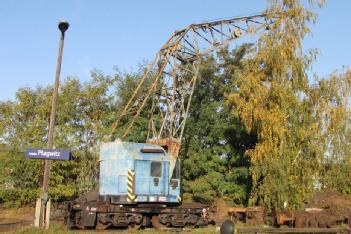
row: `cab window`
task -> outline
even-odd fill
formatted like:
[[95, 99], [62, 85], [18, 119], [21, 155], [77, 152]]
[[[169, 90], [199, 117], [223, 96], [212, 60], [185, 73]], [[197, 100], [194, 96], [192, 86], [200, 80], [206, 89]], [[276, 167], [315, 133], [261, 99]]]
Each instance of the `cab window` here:
[[150, 173], [152, 177], [161, 177], [162, 175], [162, 166], [161, 162], [151, 162], [151, 171]]

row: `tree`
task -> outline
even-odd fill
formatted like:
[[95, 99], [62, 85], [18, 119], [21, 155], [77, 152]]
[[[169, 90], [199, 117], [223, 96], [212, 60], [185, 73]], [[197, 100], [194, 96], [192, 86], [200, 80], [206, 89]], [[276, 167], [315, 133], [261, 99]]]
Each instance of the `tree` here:
[[322, 169], [318, 177], [319, 187], [324, 190], [335, 190], [345, 194], [351, 194], [350, 186], [351, 187], [350, 179], [351, 177], [351, 147], [350, 143], [351, 139], [350, 116], [351, 78], [351, 73], [349, 69], [340, 73], [334, 73], [327, 79], [318, 79], [311, 91], [310, 96], [314, 103], [316, 116], [320, 123], [319, 128], [324, 140], [324, 156], [322, 162], [321, 160]]
[[323, 156], [322, 138], [319, 130], [317, 121], [312, 114], [313, 108], [308, 97], [309, 91], [309, 84], [307, 72], [316, 54], [313, 50], [308, 54], [304, 54], [302, 48], [302, 40], [309, 31], [307, 23], [315, 20], [315, 16], [310, 9], [306, 8], [298, 1], [293, 0], [281, 1], [271, 1], [268, 11], [273, 13], [280, 12], [281, 16], [277, 18], [268, 31], [260, 36], [257, 45], [249, 58], [245, 60], [241, 73], [236, 81], [237, 91], [231, 93], [228, 97], [234, 108], [235, 112], [243, 123], [248, 131], [257, 133], [258, 142], [253, 149], [246, 151], [251, 159], [251, 173], [253, 181], [253, 186], [250, 203], [263, 205], [270, 209], [281, 209], [286, 200], [289, 204], [290, 209], [300, 207], [314, 191], [315, 179], [320, 169], [320, 161]]
[[[307, 24], [316, 20], [316, 15], [297, 0], [275, 0], [270, 2], [268, 22], [280, 12], [268, 31], [259, 36], [258, 44], [246, 44], [231, 51], [225, 48], [204, 58], [201, 62], [199, 79], [194, 93], [182, 143], [180, 157], [183, 161], [182, 176], [184, 199], [212, 203], [218, 198], [224, 198], [231, 203], [246, 205], [261, 205], [272, 210], [280, 210], [287, 201], [290, 209], [300, 208], [315, 192], [331, 189], [350, 195], [351, 148], [350, 111], [351, 79], [350, 70], [333, 74], [326, 79], [317, 79], [313, 84], [307, 75], [317, 53], [313, 50], [306, 54], [302, 51], [302, 40], [309, 31]], [[60, 148], [71, 148], [75, 159], [70, 162], [53, 162], [49, 194], [57, 201], [74, 197], [93, 188], [98, 183], [98, 149], [101, 141], [111, 140], [111, 127], [121, 113], [142, 77], [144, 66], [137, 71], [129, 73], [117, 73], [113, 76], [105, 76], [101, 72], [93, 71], [91, 81], [83, 83], [76, 78], [67, 78], [60, 87], [55, 134], [55, 147]], [[0, 186], [0, 202], [11, 203], [14, 199], [24, 203], [32, 202], [37, 196], [41, 185], [43, 161], [25, 160], [23, 150], [29, 147], [45, 147], [50, 111], [51, 86], [34, 88], [23, 88], [18, 90], [15, 101], [0, 102], [0, 147], [7, 150], [0, 151]], [[137, 118], [126, 141], [145, 142], [152, 100], [147, 101], [144, 109]], [[112, 140], [121, 137], [131, 120], [131, 116], [122, 116], [119, 127], [112, 135]], [[142, 101], [146, 85], [141, 90], [138, 101]], [[315, 3], [310, 0], [310, 7]], [[146, 79], [146, 84], [153, 79]]]
[[[69, 198], [92, 188], [98, 179], [98, 145], [107, 128], [108, 120], [113, 111], [112, 100], [109, 90], [113, 85], [116, 78], [105, 76], [94, 70], [91, 82], [81, 84], [78, 79], [68, 78], [61, 86], [59, 92], [57, 115], [55, 130], [55, 147], [72, 149], [73, 155], [73, 160], [69, 162], [53, 161], [49, 186], [50, 195], [55, 201]], [[51, 87], [39, 87], [35, 89], [25, 88], [20, 89], [16, 95], [16, 101], [0, 102], [0, 116], [1, 120], [0, 129], [0, 140], [6, 150], [5, 159], [2, 166], [3, 172], [1, 178], [6, 188], [1, 196], [15, 200], [11, 197], [20, 197], [16, 200], [25, 203], [31, 202], [38, 196], [42, 181], [43, 167], [43, 160], [25, 160], [24, 149], [32, 147], [46, 147], [47, 133], [50, 111]]]
[[204, 59], [201, 64], [199, 80], [196, 86], [192, 101], [183, 141], [182, 150], [180, 156], [183, 160], [183, 179], [185, 198], [208, 203], [214, 202], [218, 197], [225, 197], [229, 202], [239, 204], [245, 204], [247, 199], [247, 193], [251, 190], [250, 177], [248, 171], [250, 159], [243, 153], [249, 148], [255, 144], [256, 136], [248, 133], [236, 116], [230, 114], [230, 109], [224, 94], [233, 90], [233, 84], [236, 77], [236, 70], [241, 69], [241, 62], [250, 45], [244, 45], [239, 48], [230, 52], [227, 48], [223, 49], [216, 55]]

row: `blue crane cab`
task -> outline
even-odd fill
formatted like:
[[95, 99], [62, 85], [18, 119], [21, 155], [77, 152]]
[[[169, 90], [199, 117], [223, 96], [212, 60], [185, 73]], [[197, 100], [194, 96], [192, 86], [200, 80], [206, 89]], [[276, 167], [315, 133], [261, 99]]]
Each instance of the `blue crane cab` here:
[[160, 146], [142, 143], [124, 142], [118, 140], [114, 142], [102, 143], [100, 150], [100, 175], [99, 194], [100, 200], [108, 200], [114, 204], [156, 203], [181, 203], [180, 190], [180, 164], [178, 159], [176, 162], [173, 171], [171, 171], [171, 162], [170, 157], [164, 149]]

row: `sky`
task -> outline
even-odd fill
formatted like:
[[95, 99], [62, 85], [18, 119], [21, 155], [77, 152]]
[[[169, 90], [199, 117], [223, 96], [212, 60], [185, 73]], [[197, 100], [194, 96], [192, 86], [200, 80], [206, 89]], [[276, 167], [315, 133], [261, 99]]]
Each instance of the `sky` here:
[[[266, 10], [266, 0], [179, 0], [175, 1], [159, 0], [123, 0], [118, 1], [108, 0], [93, 1], [89, 0], [33, 0], [29, 1], [9, 0], [0, 0], [0, 101], [14, 100], [16, 91], [22, 87], [30, 87], [34, 88], [38, 85], [48, 85], [54, 82], [60, 33], [57, 27], [58, 21], [64, 19], [70, 23], [70, 27], [66, 33], [61, 74], [61, 80], [69, 76], [77, 77], [83, 81], [89, 81], [91, 69], [97, 69], [108, 75], [113, 74], [116, 67], [122, 71], [132, 71], [137, 69], [139, 64], [152, 60], [157, 52], [175, 30], [183, 28], [190, 24], [213, 20], [253, 14]], [[304, 41], [304, 49], [313, 48], [319, 48], [321, 53], [313, 67], [315, 73], [323, 78], [334, 71], [350, 64], [351, 43], [351, 1], [335, 1], [329, 0], [323, 8], [318, 10], [319, 15], [317, 23], [311, 27], [312, 35], [307, 37]]]

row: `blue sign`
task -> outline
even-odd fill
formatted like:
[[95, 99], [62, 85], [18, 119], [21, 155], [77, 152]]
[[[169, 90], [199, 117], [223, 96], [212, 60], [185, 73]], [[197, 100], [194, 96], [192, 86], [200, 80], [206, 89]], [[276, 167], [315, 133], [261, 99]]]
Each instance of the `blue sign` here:
[[71, 160], [71, 152], [70, 150], [60, 149], [46, 149], [34, 148], [30, 148], [26, 150], [26, 158], [29, 159], [40, 159], [59, 160]]

